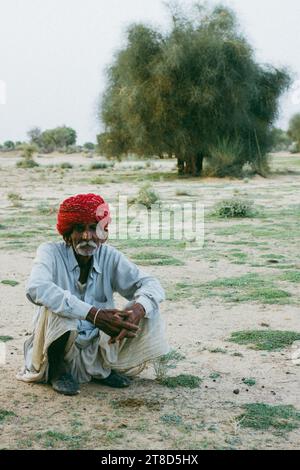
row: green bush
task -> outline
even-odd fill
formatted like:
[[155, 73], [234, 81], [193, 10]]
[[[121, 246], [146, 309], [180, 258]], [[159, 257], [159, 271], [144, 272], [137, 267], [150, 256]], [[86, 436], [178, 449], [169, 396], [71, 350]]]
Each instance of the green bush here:
[[114, 163], [102, 162], [99, 162], [91, 164], [90, 169], [92, 170], [105, 169], [112, 168], [114, 167]]
[[216, 216], [222, 218], [243, 218], [252, 217], [256, 214], [253, 208], [253, 202], [245, 199], [233, 198], [232, 199], [224, 200], [217, 204], [213, 213]]
[[147, 209], [150, 209], [152, 205], [159, 202], [160, 201], [160, 197], [159, 196], [156, 192], [152, 190], [151, 185], [148, 183], [141, 187], [136, 197], [131, 200], [130, 202], [135, 204], [139, 204], [143, 205], [147, 207]]
[[16, 166], [19, 168], [32, 168], [37, 167], [40, 165], [32, 159], [25, 159], [18, 162], [17, 162]]
[[214, 146], [210, 146], [209, 153], [209, 157], [207, 160], [207, 166], [204, 173], [208, 176], [221, 177], [231, 176], [238, 177], [242, 177], [242, 167], [244, 162], [241, 157], [243, 149], [241, 144], [238, 140], [232, 141], [225, 139], [219, 139]]
[[91, 142], [86, 142], [85, 144], [84, 142], [83, 148], [89, 150], [94, 150], [95, 148], [95, 144]]
[[72, 169], [73, 167], [73, 165], [71, 163], [67, 162], [63, 162], [60, 166], [60, 168], [65, 169]]

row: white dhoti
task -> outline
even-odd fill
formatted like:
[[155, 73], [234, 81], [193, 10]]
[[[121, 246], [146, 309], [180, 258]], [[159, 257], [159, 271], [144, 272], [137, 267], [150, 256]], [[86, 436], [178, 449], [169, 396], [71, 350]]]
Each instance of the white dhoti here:
[[87, 322], [90, 328], [86, 331], [78, 331], [78, 320], [66, 318], [53, 313], [45, 307], [41, 307], [35, 319], [33, 333], [24, 344], [25, 365], [16, 378], [26, 382], [48, 382], [48, 347], [66, 332], [70, 332], [65, 351], [65, 363], [75, 379], [80, 383], [88, 382], [93, 378], [101, 379], [108, 377], [112, 369], [119, 372], [130, 372], [149, 361], [154, 360], [170, 351], [165, 336], [165, 325], [159, 311], [153, 312], [152, 318], [142, 319], [140, 323], [140, 329], [136, 337], [123, 340], [119, 343], [109, 344], [110, 337], [102, 331]]

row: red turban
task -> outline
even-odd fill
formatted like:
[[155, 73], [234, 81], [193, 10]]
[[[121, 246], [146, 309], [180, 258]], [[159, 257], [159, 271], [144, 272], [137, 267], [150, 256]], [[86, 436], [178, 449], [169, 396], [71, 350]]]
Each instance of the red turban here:
[[89, 194], [81, 194], [68, 198], [62, 202], [59, 208], [57, 219], [57, 225], [56, 225], [58, 232], [62, 235], [72, 231], [74, 224], [85, 224], [98, 223], [99, 221], [103, 221], [103, 228], [111, 221], [110, 216], [109, 207], [102, 197], [91, 193]]

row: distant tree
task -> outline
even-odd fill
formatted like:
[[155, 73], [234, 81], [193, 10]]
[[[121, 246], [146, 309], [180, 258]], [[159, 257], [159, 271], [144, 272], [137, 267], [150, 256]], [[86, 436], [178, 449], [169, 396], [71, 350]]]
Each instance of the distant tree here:
[[276, 152], [277, 151], [283, 151], [288, 150], [291, 144], [292, 144], [292, 140], [289, 136], [287, 132], [279, 128], [273, 127], [271, 130], [272, 151]]
[[179, 174], [201, 175], [204, 157], [212, 166], [225, 149], [227, 158], [223, 158], [223, 165], [227, 165], [226, 174], [241, 167], [248, 162], [262, 175], [265, 171], [267, 160], [266, 155], [272, 144], [271, 126], [277, 116], [279, 96], [290, 84], [288, 72], [256, 63], [252, 49], [240, 32], [233, 12], [221, 5], [210, 11], [198, 5], [194, 16], [189, 18], [179, 11], [172, 11], [173, 26], [170, 32], [164, 35], [152, 28], [140, 24], [131, 26], [128, 31], [126, 47], [116, 55], [114, 62], [108, 71], [108, 85], [103, 97], [99, 114], [106, 130], [98, 136], [99, 151], [109, 157], [120, 157], [129, 153], [145, 156], [167, 154], [177, 156]]
[[42, 132], [39, 138], [39, 145], [44, 149], [49, 152], [59, 149], [63, 149], [69, 146], [75, 145], [76, 143], [77, 135], [75, 130], [70, 127], [62, 126], [52, 129], [46, 130]]
[[15, 143], [13, 141], [9, 140], [7, 141], [5, 141], [3, 145], [3, 148], [6, 150], [14, 150], [15, 148]]
[[84, 142], [83, 148], [89, 150], [94, 150], [95, 148], [95, 144], [91, 142], [86, 142], [85, 144]]
[[300, 113], [296, 113], [290, 120], [289, 125], [288, 134], [291, 138], [296, 144], [296, 149], [299, 153], [300, 149]]
[[40, 146], [41, 144], [41, 140], [42, 130], [38, 127], [34, 127], [27, 132], [27, 134], [29, 138], [31, 143]]

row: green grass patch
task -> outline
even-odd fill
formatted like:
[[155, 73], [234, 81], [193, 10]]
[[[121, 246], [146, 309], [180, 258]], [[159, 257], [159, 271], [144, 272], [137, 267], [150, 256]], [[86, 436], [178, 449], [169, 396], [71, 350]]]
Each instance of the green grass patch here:
[[117, 440], [123, 438], [124, 438], [125, 434], [124, 432], [116, 430], [112, 430], [114, 431], [110, 431], [106, 432], [105, 437], [108, 441], [113, 442], [111, 441]]
[[264, 238], [277, 240], [278, 239], [285, 240], [289, 240], [294, 238], [298, 238], [299, 234], [299, 225], [296, 221], [296, 223], [289, 222], [289, 231], [286, 230], [286, 225], [283, 220], [283, 224], [273, 223], [256, 225], [258, 224], [237, 224], [226, 227], [221, 228], [217, 228], [214, 230], [216, 235], [223, 235], [227, 236], [232, 235], [238, 235], [239, 237], [246, 234], [251, 236], [254, 238]]
[[1, 423], [8, 417], [16, 416], [16, 415], [13, 411], [9, 411], [4, 409], [0, 409], [0, 423]]
[[216, 373], [211, 373], [209, 376], [210, 379], [215, 380], [221, 377], [220, 373], [214, 372]]
[[243, 405], [245, 412], [238, 417], [241, 427], [248, 428], [252, 428], [258, 430], [266, 430], [272, 428], [276, 430], [288, 432], [300, 427], [300, 412], [291, 405], [280, 405], [274, 406], [263, 403], [252, 403]]
[[9, 285], [13, 287], [19, 284], [19, 282], [12, 280], [1, 280], [1, 283], [7, 285]]
[[169, 249], [172, 248], [177, 249], [181, 249], [186, 247], [186, 242], [177, 240], [149, 239], [151, 238], [145, 239], [137, 239], [129, 238], [126, 240], [110, 240], [110, 244], [119, 249], [134, 248], [142, 248], [147, 247], [151, 248], [162, 247]]
[[185, 387], [186, 388], [194, 389], [199, 387], [202, 381], [203, 380], [199, 377], [193, 375], [187, 374], [179, 374], [181, 375], [170, 377], [164, 377], [158, 380], [160, 384], [169, 388]]
[[133, 260], [139, 264], [142, 265], [167, 266], [168, 265], [183, 266], [184, 264], [182, 261], [169, 255], [162, 254], [150, 252], [143, 252], [145, 253], [141, 253], [133, 255]]
[[173, 369], [177, 367], [178, 362], [184, 359], [185, 359], [185, 357], [180, 351], [173, 349], [166, 354], [162, 356], [161, 356], [153, 362], [154, 368], [156, 375], [156, 377], [159, 381], [163, 378], [167, 377], [167, 373], [169, 369]]
[[258, 301], [262, 303], [271, 304], [281, 304], [290, 303], [289, 301], [291, 294], [281, 289], [278, 289], [274, 283], [269, 279], [265, 279], [255, 273], [251, 273], [238, 277], [224, 278], [209, 282], [204, 285], [206, 291], [211, 291], [210, 296], [213, 295], [223, 297], [226, 301], [239, 302]]
[[73, 434], [71, 435], [56, 431], [50, 430], [43, 433], [37, 433], [35, 438], [43, 440], [46, 447], [51, 448], [57, 447], [58, 444], [62, 443], [69, 448], [77, 448], [81, 446], [82, 440], [85, 436], [85, 433], [77, 435]]
[[253, 349], [259, 350], [274, 351], [280, 350], [290, 346], [296, 341], [300, 340], [300, 333], [292, 331], [270, 330], [266, 331], [260, 330], [245, 330], [241, 331], [233, 332], [230, 337], [229, 341], [232, 342], [243, 345], [249, 345]]
[[261, 258], [272, 259], [281, 260], [285, 259], [285, 256], [277, 254], [270, 253], [270, 254], [261, 255]]
[[13, 337], [4, 335], [5, 336], [0, 336], [0, 341], [2, 342], [6, 342], [14, 339]]
[[256, 384], [256, 380], [253, 378], [243, 378], [242, 381], [245, 385], [252, 386], [254, 386]]
[[218, 348], [212, 348], [208, 349], [209, 352], [215, 354], [219, 353], [222, 354], [227, 354], [227, 350], [220, 348], [216, 347]]
[[287, 281], [294, 283], [299, 283], [300, 281], [300, 270], [298, 271], [287, 271], [282, 274], [279, 278], [280, 280]]
[[160, 417], [160, 422], [161, 420], [164, 424], [173, 425], [178, 425], [182, 424], [183, 421], [181, 416], [173, 414], [165, 414]]
[[89, 168], [91, 170], [108, 169], [110, 169], [114, 167], [115, 163], [113, 162], [97, 162], [92, 164], [91, 164]]

